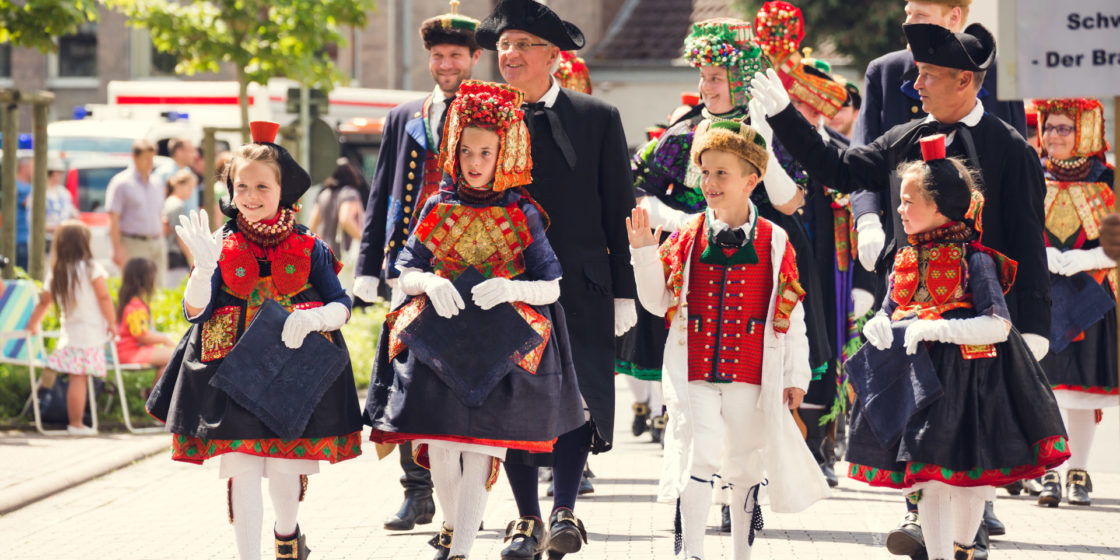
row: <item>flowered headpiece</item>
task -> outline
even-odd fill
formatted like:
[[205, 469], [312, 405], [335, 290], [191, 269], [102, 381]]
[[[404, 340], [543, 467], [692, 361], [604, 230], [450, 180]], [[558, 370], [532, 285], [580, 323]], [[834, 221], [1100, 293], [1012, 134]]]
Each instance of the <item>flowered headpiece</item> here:
[[1042, 138], [1043, 129], [1049, 115], [1057, 113], [1068, 115], [1074, 122], [1075, 130], [1073, 157], [1090, 157], [1100, 155], [1108, 148], [1105, 139], [1105, 128], [1102, 104], [1097, 99], [1081, 98], [1067, 99], [1036, 100], [1035, 105], [1038, 115], [1036, 124], [1040, 143]]
[[791, 96], [810, 106], [830, 119], [842, 108], [848, 97], [845, 87], [834, 80], [811, 59], [799, 52], [800, 44], [804, 36], [804, 24], [800, 9], [785, 1], [771, 1], [764, 4], [757, 14], [754, 24], [757, 41], [776, 68], [783, 84]]
[[710, 66], [727, 68], [733, 104], [737, 107], [746, 107], [750, 99], [749, 84], [751, 77], [757, 72], [762, 72], [769, 64], [762, 55], [762, 51], [754, 41], [753, 31], [749, 22], [739, 20], [720, 18], [692, 24], [689, 34], [685, 39], [683, 57], [695, 67]]
[[592, 94], [592, 84], [588, 68], [584, 60], [572, 51], [561, 51], [559, 64], [556, 72], [554, 75], [559, 81], [561, 86], [567, 89], [590, 95]]
[[495, 132], [499, 138], [497, 164], [493, 181], [493, 191], [501, 191], [530, 183], [532, 165], [528, 131], [523, 121], [523, 113], [520, 108], [525, 94], [521, 90], [507, 85], [471, 80], [466, 80], [461, 84], [457, 96], [449, 108], [440, 151], [440, 167], [454, 179], [458, 177], [458, 147], [463, 129], [469, 126], [475, 126]]

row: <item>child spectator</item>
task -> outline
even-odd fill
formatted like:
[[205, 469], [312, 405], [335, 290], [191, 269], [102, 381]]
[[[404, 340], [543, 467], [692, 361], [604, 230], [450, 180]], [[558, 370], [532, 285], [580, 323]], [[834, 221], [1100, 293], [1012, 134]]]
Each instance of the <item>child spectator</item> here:
[[119, 360], [123, 363], [150, 365], [156, 369], [155, 383], [157, 382], [172, 353], [176, 342], [167, 335], [154, 331], [149, 302], [154, 294], [157, 271], [155, 262], [146, 258], [133, 258], [126, 262], [118, 295], [117, 316], [117, 347]]

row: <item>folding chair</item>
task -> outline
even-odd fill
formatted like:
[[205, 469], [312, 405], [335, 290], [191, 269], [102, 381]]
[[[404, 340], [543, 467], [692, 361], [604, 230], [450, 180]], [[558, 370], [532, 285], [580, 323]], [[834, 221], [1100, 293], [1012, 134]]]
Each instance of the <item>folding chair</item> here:
[[[46, 430], [43, 426], [38, 395], [40, 381], [36, 374], [36, 367], [44, 368], [43, 341], [45, 337], [58, 337], [58, 332], [43, 332], [35, 336], [27, 329], [31, 313], [39, 299], [39, 291], [33, 282], [26, 280], [4, 281], [3, 292], [0, 296], [0, 363], [23, 366], [28, 368], [31, 390], [30, 401], [34, 416], [37, 431], [48, 436], [68, 434], [67, 430]], [[87, 376], [88, 401], [91, 415], [92, 429], [97, 433], [98, 423], [94, 386], [92, 376]]]
[[109, 350], [107, 354], [108, 362], [113, 367], [124, 421], [126, 427], [130, 432], [135, 434], [164, 432], [165, 430], [162, 426], [158, 426], [142, 428], [136, 428], [132, 425], [126, 399], [125, 385], [123, 380], [122, 371], [141, 371], [147, 369], [153, 369], [152, 366], [144, 364], [122, 364], [119, 359], [116, 344], [111, 342], [109, 345]]

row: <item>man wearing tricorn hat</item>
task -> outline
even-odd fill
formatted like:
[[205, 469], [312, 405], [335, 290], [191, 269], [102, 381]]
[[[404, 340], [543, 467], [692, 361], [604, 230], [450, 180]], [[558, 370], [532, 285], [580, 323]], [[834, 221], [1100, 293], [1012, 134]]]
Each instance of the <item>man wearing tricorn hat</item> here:
[[[899, 179], [893, 171], [900, 163], [920, 159], [918, 138], [938, 132], [946, 133], [950, 155], [963, 156], [970, 166], [980, 171], [982, 187], [988, 206], [979, 218], [984, 244], [1006, 254], [1019, 262], [1019, 275], [1007, 297], [1012, 319], [1038, 360], [1047, 352], [1050, 323], [1050, 295], [1042, 233], [1042, 200], [1045, 188], [1034, 151], [1012, 127], [986, 111], [976, 95], [995, 57], [995, 38], [982, 26], [975, 23], [959, 34], [934, 24], [905, 24], [904, 30], [919, 71], [915, 84], [928, 118], [894, 127], [868, 145], [842, 150], [827, 146], [790, 104], [777, 76], [757, 75], [753, 83], [755, 97], [763, 102], [776, 135], [809, 174], [845, 193], [855, 188], [889, 192], [891, 210], [899, 205]], [[885, 248], [879, 262], [889, 264], [907, 239], [899, 216], [894, 215], [893, 239]], [[887, 266], [878, 266], [880, 281], [885, 286]]]
[[[366, 212], [366, 221], [362, 236], [353, 291], [356, 296], [371, 302], [377, 299], [379, 283], [384, 279], [391, 287], [400, 273], [393, 265], [410, 232], [415, 215], [429, 196], [437, 191], [443, 173], [438, 166], [438, 153], [447, 109], [463, 81], [470, 78], [473, 68], [480, 58], [481, 50], [475, 39], [477, 20], [458, 14], [459, 0], [451, 0], [451, 12], [428, 19], [421, 24], [420, 35], [429, 54], [429, 69], [436, 84], [430, 96], [396, 107], [387, 115], [381, 146]], [[405, 500], [398, 512], [385, 521], [385, 528], [391, 530], [410, 530], [417, 524], [431, 523], [435, 510], [429, 471], [416, 465], [411, 456], [410, 444], [402, 444], [400, 459], [404, 473], [401, 482], [405, 489]]]
[[[532, 0], [502, 0], [479, 26], [476, 36], [481, 47], [498, 52], [499, 69], [506, 83], [525, 91], [525, 120], [529, 128], [534, 169], [530, 192], [552, 219], [547, 234], [563, 268], [560, 301], [567, 315], [575, 369], [590, 421], [557, 439], [551, 458], [508, 457], [505, 467], [521, 517], [507, 527], [508, 546], [501, 554], [506, 559], [529, 559], [544, 552], [547, 543], [551, 559], [580, 550], [588, 533], [572, 511], [588, 451], [610, 450], [614, 417], [614, 335], [628, 330], [636, 320], [635, 289], [624, 222], [634, 203], [627, 148], [618, 109], [589, 96], [562, 88], [551, 75], [562, 51], [582, 49], [585, 41], [581, 30], [545, 6]], [[547, 527], [538, 505], [537, 464], [553, 467], [555, 497]]]

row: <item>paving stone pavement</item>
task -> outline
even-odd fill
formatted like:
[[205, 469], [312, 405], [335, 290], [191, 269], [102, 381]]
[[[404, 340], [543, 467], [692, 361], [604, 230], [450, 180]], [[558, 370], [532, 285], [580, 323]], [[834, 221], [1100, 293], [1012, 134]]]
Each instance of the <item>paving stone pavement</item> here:
[[[217, 478], [217, 465], [194, 466], [170, 461], [168, 452], [163, 452], [0, 516], [0, 557], [5, 560], [104, 559], [236, 559], [236, 551], [226, 512], [225, 482]], [[396, 455], [379, 462], [370, 445], [361, 458], [336, 465], [326, 465], [313, 477], [299, 517], [314, 559], [430, 559], [434, 551], [425, 544], [438, 530], [436, 522], [405, 533], [384, 531], [381, 520], [395, 511], [401, 498]], [[618, 383], [618, 432], [615, 451], [591, 459], [596, 492], [579, 500], [576, 511], [589, 529], [591, 542], [574, 559], [672, 559], [673, 506], [653, 501], [660, 467], [660, 447], [629, 434], [630, 395], [623, 382]], [[1028, 497], [1009, 497], [1002, 490], [995, 509], [1008, 527], [1008, 534], [993, 541], [992, 557], [1012, 559], [1082, 559], [1120, 556], [1120, 424], [1115, 409], [1107, 412], [1097, 438], [1090, 467], [1095, 487], [1093, 507], [1042, 509]], [[875, 489], [845, 478], [832, 497], [799, 514], [773, 514], [764, 507], [765, 527], [756, 541], [754, 559], [893, 558], [883, 547], [885, 535], [900, 519], [903, 508], [898, 492]], [[505, 524], [516, 516], [516, 509], [503, 477], [493, 490], [472, 558], [499, 558]], [[712, 508], [707, 558], [730, 558], [730, 536], [717, 534], [718, 508]], [[30, 459], [11, 460], [10, 435], [0, 438], [0, 489], [5, 489], [18, 461], [26, 472]], [[84, 451], [69, 456], [92, 462], [94, 445], [120, 446], [123, 436], [69, 440]], [[42, 452], [41, 473], [65, 466], [66, 454]], [[271, 541], [264, 538], [261, 558], [272, 558]], [[266, 528], [271, 517], [268, 492], [264, 492]], [[541, 484], [543, 510], [549, 509]]]

